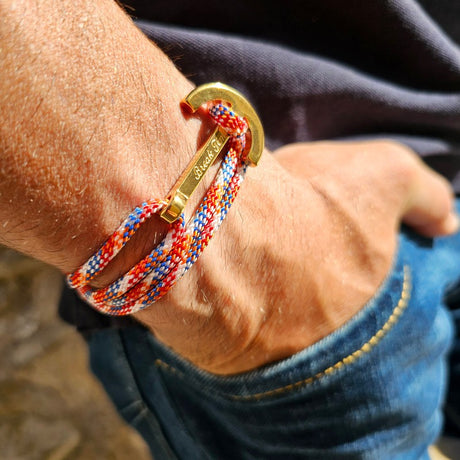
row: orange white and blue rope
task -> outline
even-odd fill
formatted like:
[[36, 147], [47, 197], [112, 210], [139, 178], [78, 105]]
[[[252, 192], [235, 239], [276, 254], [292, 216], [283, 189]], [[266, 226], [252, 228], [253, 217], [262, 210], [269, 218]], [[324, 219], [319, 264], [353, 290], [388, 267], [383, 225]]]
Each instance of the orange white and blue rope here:
[[152, 199], [135, 208], [120, 226], [95, 254], [76, 271], [67, 277], [68, 284], [77, 290], [82, 298], [100, 312], [109, 315], [128, 315], [143, 309], [159, 299], [176, 283], [195, 262], [223, 221], [239, 189], [248, 165], [243, 157], [248, 126], [247, 121], [219, 102], [210, 107], [209, 114], [230, 136], [227, 146], [227, 151], [215, 178], [190, 221], [186, 224], [183, 212], [171, 226], [165, 238], [142, 260], [116, 281], [103, 289], [95, 289], [90, 286], [91, 281], [99, 274], [127, 243], [145, 221], [155, 214], [159, 214], [168, 203], [161, 200]]

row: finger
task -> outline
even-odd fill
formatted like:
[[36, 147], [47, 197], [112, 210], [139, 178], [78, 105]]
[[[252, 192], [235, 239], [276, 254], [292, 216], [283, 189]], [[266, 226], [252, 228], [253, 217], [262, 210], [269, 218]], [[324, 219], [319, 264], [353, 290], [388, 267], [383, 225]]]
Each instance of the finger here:
[[412, 185], [409, 189], [408, 198], [403, 208], [402, 219], [404, 223], [412, 227], [419, 233], [425, 236], [432, 237], [453, 234], [459, 230], [460, 222], [454, 207], [454, 195], [451, 187], [447, 180], [420, 162], [413, 177]]

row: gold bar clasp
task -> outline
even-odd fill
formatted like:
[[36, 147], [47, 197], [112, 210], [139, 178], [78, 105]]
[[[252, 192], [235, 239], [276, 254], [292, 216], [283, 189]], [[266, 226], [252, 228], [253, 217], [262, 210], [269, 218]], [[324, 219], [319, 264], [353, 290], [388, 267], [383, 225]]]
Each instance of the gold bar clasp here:
[[[196, 189], [207, 171], [223, 150], [230, 136], [222, 128], [218, 126], [206, 142], [195, 155], [168, 195], [167, 199], [168, 203], [160, 216], [169, 223], [173, 223], [180, 215], [184, 209], [189, 198]], [[216, 82], [202, 85], [194, 89], [183, 101], [194, 113], [204, 104], [211, 101], [221, 101], [231, 105], [233, 111], [240, 116], [244, 116], [248, 122], [251, 138], [251, 144], [248, 152], [244, 152], [245, 157], [251, 166], [256, 166], [264, 149], [264, 137], [262, 125], [255, 111], [243, 95], [234, 89], [224, 84]]]

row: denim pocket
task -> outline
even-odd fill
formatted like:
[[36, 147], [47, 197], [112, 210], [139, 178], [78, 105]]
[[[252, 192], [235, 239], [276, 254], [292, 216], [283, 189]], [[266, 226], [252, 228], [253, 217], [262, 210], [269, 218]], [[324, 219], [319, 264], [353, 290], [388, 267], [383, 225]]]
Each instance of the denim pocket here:
[[171, 374], [178, 378], [184, 377], [189, 385], [194, 385], [201, 390], [205, 389], [211, 393], [230, 400], [253, 401], [274, 398], [287, 395], [311, 384], [321, 384], [321, 381], [338, 373], [346, 373], [353, 364], [360, 360], [365, 360], [377, 345], [390, 333], [404, 313], [410, 301], [412, 285], [411, 278], [411, 268], [400, 258], [396, 262], [391, 272], [377, 293], [356, 315], [343, 326], [326, 337], [302, 351], [279, 362], [239, 375], [228, 377], [216, 376], [201, 370], [182, 359], [158, 343], [154, 343], [155, 355], [161, 349], [160, 356], [156, 359], [155, 365], [164, 370], [164, 375]]
[[[237, 376], [221, 377], [200, 370], [155, 340], [149, 332], [138, 326], [119, 332], [125, 346], [124, 353], [145, 410], [154, 417], [161, 429], [161, 434], [177, 457], [187, 459], [382, 459], [414, 459], [427, 458], [427, 446], [433, 442], [441, 426], [440, 408], [443, 397], [445, 374], [444, 357], [452, 336], [451, 322], [441, 304], [442, 288], [439, 276], [435, 276], [423, 265], [432, 263], [429, 247], [425, 249], [408, 238], [402, 238], [397, 259], [385, 282], [368, 304], [344, 326], [310, 347], [283, 361]], [[145, 438], [154, 440], [157, 431], [143, 432]]]
[[193, 439], [206, 448], [211, 458], [226, 459], [240, 458], [255, 459], [323, 458], [418, 459], [427, 456], [426, 449], [435, 438], [441, 427], [440, 408], [444, 390], [444, 357], [452, 336], [451, 323], [440, 303], [441, 288], [434, 289], [417, 269], [423, 260], [417, 245], [403, 239], [394, 267], [381, 288], [362, 310], [342, 327], [310, 347], [280, 362], [236, 376], [220, 377], [202, 371], [176, 355], [150, 337], [151, 354], [176, 413]]

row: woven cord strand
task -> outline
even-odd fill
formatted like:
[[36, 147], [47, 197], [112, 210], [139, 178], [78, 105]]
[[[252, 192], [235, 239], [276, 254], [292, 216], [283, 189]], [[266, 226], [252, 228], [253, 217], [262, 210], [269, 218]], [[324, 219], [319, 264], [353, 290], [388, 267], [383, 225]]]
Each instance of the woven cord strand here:
[[246, 119], [237, 115], [225, 105], [219, 103], [211, 106], [209, 113], [213, 120], [225, 130], [230, 136], [226, 153], [216, 176], [190, 221], [186, 225], [184, 213], [172, 224], [165, 238], [143, 259], [121, 277], [105, 288], [99, 289], [91, 288], [90, 283], [122, 249], [146, 220], [162, 211], [166, 205], [164, 201], [152, 199], [135, 208], [97, 252], [83, 265], [73, 273], [67, 276], [68, 285], [77, 290], [81, 297], [97, 310], [104, 314], [118, 316], [131, 314], [143, 309], [161, 298], [186, 272], [195, 262], [225, 218], [243, 181], [247, 166], [243, 156], [248, 126]]

